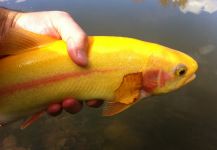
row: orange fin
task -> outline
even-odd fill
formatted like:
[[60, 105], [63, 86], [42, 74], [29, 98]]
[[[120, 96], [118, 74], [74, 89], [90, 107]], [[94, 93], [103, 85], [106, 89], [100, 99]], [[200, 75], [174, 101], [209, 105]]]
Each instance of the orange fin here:
[[45, 112], [46, 111], [41, 111], [36, 113], [26, 120], [21, 124], [20, 129], [24, 129], [31, 125], [31, 124], [39, 119]]
[[135, 73], [129, 74], [124, 76], [123, 80], [120, 86], [115, 92], [115, 100], [113, 101], [107, 102], [103, 110], [103, 116], [111, 116], [119, 113], [126, 109], [132, 105], [139, 100], [140, 96], [140, 93], [142, 89], [142, 74], [140, 71], [139, 73]]
[[118, 102], [110, 102], [112, 101], [106, 103], [104, 108], [103, 111], [102, 115], [105, 116], [112, 116], [119, 113], [123, 111], [132, 105], [130, 104], [126, 104]]
[[3, 55], [8, 55], [20, 53], [31, 50], [37, 47], [53, 42], [57, 40], [49, 36], [38, 34], [28, 31], [21, 29], [11, 29], [1, 38], [0, 43], [0, 56]]

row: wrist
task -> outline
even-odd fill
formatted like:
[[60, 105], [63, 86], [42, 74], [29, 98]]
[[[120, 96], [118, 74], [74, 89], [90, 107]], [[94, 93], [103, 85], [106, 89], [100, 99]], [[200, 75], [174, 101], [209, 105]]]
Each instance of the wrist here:
[[9, 29], [14, 27], [15, 25], [16, 19], [19, 13], [15, 11], [10, 10], [5, 8], [0, 8], [0, 37], [4, 35]]

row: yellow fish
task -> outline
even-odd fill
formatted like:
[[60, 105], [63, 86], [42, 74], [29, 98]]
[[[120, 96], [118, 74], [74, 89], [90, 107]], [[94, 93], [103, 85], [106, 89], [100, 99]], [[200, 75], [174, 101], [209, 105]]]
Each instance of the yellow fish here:
[[103, 111], [103, 116], [111, 116], [124, 110], [145, 97], [169, 92], [178, 89], [195, 78], [195, 73], [198, 67], [197, 62], [189, 56], [181, 52], [156, 44], [126, 37], [102, 36], [90, 36], [88, 52], [89, 65], [85, 68], [77, 66], [69, 57], [67, 51], [66, 44], [63, 40], [59, 40], [46, 36], [37, 34], [19, 29], [11, 29], [0, 42], [0, 55], [8, 55], [0, 60], [0, 124], [3, 125], [7, 123], [29, 115], [38, 115], [50, 104], [68, 97], [73, 97], [80, 100], [97, 99], [102, 99], [106, 101]]

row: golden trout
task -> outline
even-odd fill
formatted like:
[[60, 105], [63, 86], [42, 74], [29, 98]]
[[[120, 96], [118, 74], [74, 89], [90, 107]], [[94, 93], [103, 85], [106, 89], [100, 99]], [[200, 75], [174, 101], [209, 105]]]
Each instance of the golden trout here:
[[67, 53], [66, 44], [63, 40], [59, 40], [46, 36], [37, 34], [22, 30], [11, 29], [0, 42], [0, 55], [8, 55], [0, 60], [0, 124], [3, 125], [7, 123], [29, 115], [39, 114], [50, 104], [61, 100], [68, 97], [73, 97], [80, 100], [97, 99], [102, 99], [106, 101], [103, 111], [103, 116], [111, 116], [124, 110], [145, 97], [169, 92], [177, 89], [188, 83], [195, 78], [195, 73], [198, 67], [196, 61], [189, 56], [179, 51], [174, 50], [167, 47], [152, 43], [130, 38], [109, 36], [93, 36], [89, 37], [88, 59], [90, 64], [86, 67], [80, 67], [73, 63]]

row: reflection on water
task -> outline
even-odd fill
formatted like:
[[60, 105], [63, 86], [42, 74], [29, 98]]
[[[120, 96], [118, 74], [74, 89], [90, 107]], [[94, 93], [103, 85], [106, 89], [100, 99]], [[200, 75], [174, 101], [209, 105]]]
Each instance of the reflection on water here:
[[19, 3], [26, 2], [28, 0], [0, 0], [0, 4], [2, 2], [12, 2]]
[[[207, 12], [211, 14], [212, 13], [216, 12], [217, 10], [217, 0], [160, 0], [160, 3], [164, 6], [169, 6], [171, 4], [174, 6], [179, 6], [181, 12], [185, 13], [189, 12], [191, 13], [198, 14], [202, 12]], [[138, 3], [139, 2], [144, 2], [144, 0], [133, 0], [133, 1]]]
[[133, 107], [117, 116], [106, 118], [99, 115], [101, 111], [86, 108], [81, 112], [73, 116], [72, 115], [64, 114], [55, 118], [44, 117], [30, 127], [22, 131], [18, 129], [21, 122], [17, 122], [4, 128], [0, 128], [0, 150], [70, 150], [74, 149], [79, 150], [114, 150], [118, 149], [175, 150], [213, 150], [217, 149], [217, 103], [216, 99], [217, 95], [217, 65], [216, 61], [217, 55], [217, 25], [216, 0], [188, 0], [184, 1], [172, 0], [124, 0], [120, 1], [114, 0], [105, 1], [101, 0], [81, 0], [77, 1], [61, 0], [0, 0], [0, 6], [31, 11], [42, 10], [62, 10], [70, 12], [88, 34], [97, 35], [120, 35], [133, 37], [148, 41], [159, 43], [186, 52], [197, 60], [199, 64], [199, 69], [196, 80], [182, 89], [173, 93], [156, 97], [152, 97], [148, 99], [150, 101], [143, 100]]
[[215, 52], [216, 48], [216, 46], [214, 45], [208, 44], [210, 45], [207, 45], [203, 47], [202, 46], [199, 50], [199, 53], [202, 55], [207, 55], [211, 53]]
[[167, 6], [171, 3], [175, 6], [177, 6], [177, 4], [180, 8], [181, 12], [185, 13], [190, 12], [196, 14], [198, 14], [202, 12], [207, 12], [211, 14], [212, 13], [213, 13], [217, 11], [217, 1], [215, 0], [160, 0], [160, 1], [163, 6]]
[[[202, 12], [213, 13], [217, 11], [217, 0], [159, 0], [160, 4], [163, 6], [169, 6], [171, 3], [174, 6], [178, 6], [181, 12], [186, 13], [190, 12], [191, 13], [198, 14]], [[10, 2], [17, 3], [21, 3], [29, 1], [27, 0], [0, 0], [0, 4], [2, 3], [6, 3], [10, 5], [12, 3]], [[141, 3], [146, 2], [143, 0], [131, 0], [136, 3]]]
[[183, 8], [183, 6], [184, 8], [188, 0], [160, 0], [160, 1], [163, 6], [167, 6], [171, 3], [174, 3], [172, 4], [177, 5]]
[[27, 0], [16, 0], [16, 4], [17, 3], [25, 2]]
[[164, 6], [166, 6], [170, 4], [171, 3], [173, 3], [174, 6], [178, 5], [179, 6], [181, 11], [184, 13], [190, 12], [196, 14], [200, 14], [202, 12], [207, 12], [211, 14], [212, 13], [216, 12], [217, 10], [217, 1], [215, 0], [160, 0], [161, 4]]
[[196, 14], [198, 14], [204, 11], [204, 12], [213, 13], [217, 11], [217, 1], [215, 0], [188, 0], [188, 1], [185, 6], [186, 7], [181, 7], [180, 10], [184, 13], [190, 12]]

